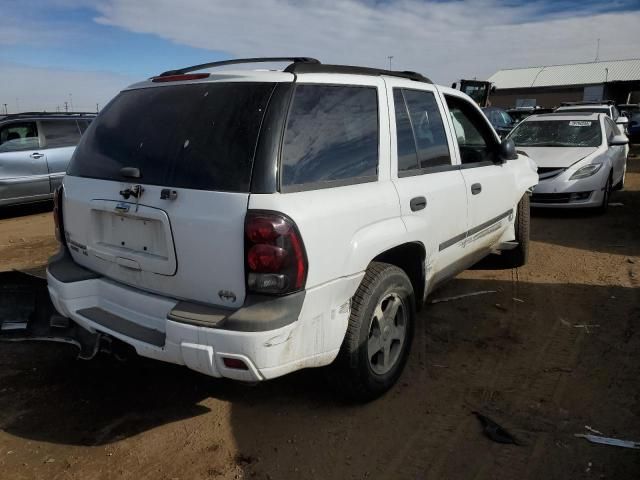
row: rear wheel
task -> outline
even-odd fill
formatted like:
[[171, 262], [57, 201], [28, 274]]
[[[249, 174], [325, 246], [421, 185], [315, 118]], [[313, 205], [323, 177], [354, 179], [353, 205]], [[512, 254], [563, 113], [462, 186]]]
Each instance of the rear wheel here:
[[504, 250], [494, 261], [501, 268], [515, 268], [523, 266], [527, 263], [529, 254], [530, 232], [530, 201], [529, 197], [526, 193], [519, 202], [516, 208], [516, 216], [514, 225], [515, 229], [515, 240], [519, 245], [511, 250]]
[[608, 177], [607, 181], [603, 190], [603, 196], [601, 204], [597, 209], [600, 213], [605, 213], [608, 209], [609, 200], [612, 189], [612, 181], [613, 183], [612, 175], [611, 171]]
[[352, 309], [346, 334], [339, 355], [329, 372], [331, 379], [341, 391], [356, 400], [365, 401], [371, 400], [381, 395], [393, 386], [401, 374], [407, 359], [412, 341], [415, 315], [415, 302], [413, 289], [410, 281], [405, 272], [396, 266], [384, 263], [375, 262], [370, 265], [360, 286], [352, 300]]

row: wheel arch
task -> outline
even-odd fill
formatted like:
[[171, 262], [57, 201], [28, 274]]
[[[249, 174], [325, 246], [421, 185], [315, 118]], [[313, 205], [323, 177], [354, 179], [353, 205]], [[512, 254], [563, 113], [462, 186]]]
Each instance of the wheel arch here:
[[371, 262], [381, 262], [394, 265], [403, 270], [408, 276], [413, 288], [416, 301], [416, 309], [420, 310], [423, 304], [426, 281], [425, 268], [426, 250], [424, 245], [420, 242], [409, 242], [395, 246], [377, 255]]

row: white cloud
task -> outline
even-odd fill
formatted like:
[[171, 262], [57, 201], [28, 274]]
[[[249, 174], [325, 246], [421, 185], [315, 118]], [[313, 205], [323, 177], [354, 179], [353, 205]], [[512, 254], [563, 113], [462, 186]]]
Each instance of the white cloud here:
[[398, 0], [385, 2], [348, 0], [235, 0], [231, 2], [220, 0], [163, 0], [132, 2], [125, 0], [105, 0], [98, 8], [97, 22], [122, 28], [135, 32], [154, 34], [181, 44], [227, 52], [236, 57], [284, 55], [314, 56], [326, 63], [347, 63], [382, 67], [387, 65], [387, 55], [393, 55], [394, 68], [420, 71], [442, 83], [465, 77], [486, 78], [499, 68], [590, 61], [594, 58], [596, 38], [601, 38], [600, 58], [626, 58], [639, 55], [640, 40], [631, 34], [640, 23], [640, 12], [627, 12], [573, 16], [566, 14], [536, 22], [538, 3], [506, 7], [493, 0], [474, 1], [465, 0], [446, 3], [415, 0]]
[[[46, 68], [37, 68], [5, 63], [0, 65], [0, 112], [5, 111], [2, 104], [6, 103], [9, 112], [42, 110], [55, 111], [57, 107], [64, 109], [64, 101], [72, 102], [75, 111], [95, 111], [97, 102], [102, 107], [120, 90], [133, 82], [134, 78], [102, 72], [87, 72], [58, 70]], [[72, 93], [71, 100], [68, 93]]]

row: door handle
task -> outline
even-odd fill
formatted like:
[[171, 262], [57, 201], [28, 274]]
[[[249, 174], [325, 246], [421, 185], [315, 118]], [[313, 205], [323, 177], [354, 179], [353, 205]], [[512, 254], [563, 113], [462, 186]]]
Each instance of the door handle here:
[[410, 200], [410, 205], [411, 211], [417, 211], [421, 210], [425, 208], [427, 204], [427, 200], [424, 196], [420, 196], [414, 198]]
[[44, 157], [44, 154], [42, 154], [35, 152], [30, 155], [30, 157], [34, 159], [38, 159]]
[[471, 185], [471, 192], [473, 195], [477, 195], [478, 194], [482, 191], [482, 187], [480, 183], [476, 183]]

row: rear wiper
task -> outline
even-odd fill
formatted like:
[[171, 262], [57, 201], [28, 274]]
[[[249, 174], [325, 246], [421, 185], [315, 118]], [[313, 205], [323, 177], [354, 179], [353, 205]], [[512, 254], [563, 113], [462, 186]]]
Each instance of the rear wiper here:
[[142, 175], [140, 169], [136, 167], [124, 167], [120, 169], [120, 175], [124, 177], [137, 179], [142, 177]]

